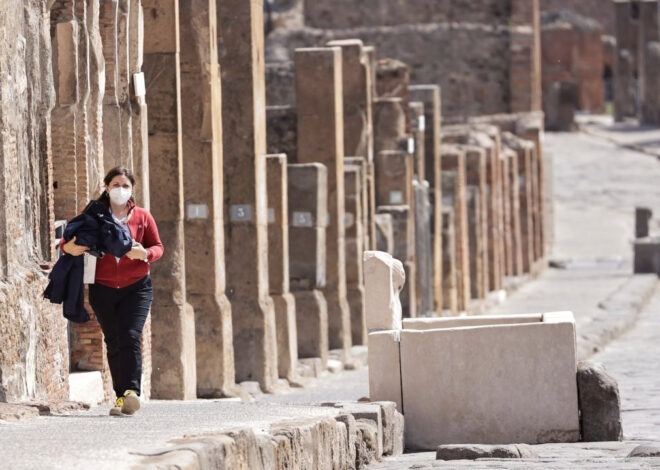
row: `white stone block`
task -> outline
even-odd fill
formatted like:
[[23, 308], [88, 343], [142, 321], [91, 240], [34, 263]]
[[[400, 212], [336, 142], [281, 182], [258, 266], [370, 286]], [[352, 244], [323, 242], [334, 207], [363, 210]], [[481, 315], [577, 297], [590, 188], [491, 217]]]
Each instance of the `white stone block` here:
[[576, 372], [575, 324], [571, 312], [542, 315], [542, 321], [533, 321], [535, 316], [512, 316], [509, 323], [475, 326], [466, 326], [471, 317], [461, 319], [463, 326], [422, 330], [402, 330], [401, 335], [401, 370], [403, 406], [406, 422], [406, 450], [431, 450], [442, 444], [474, 443], [491, 444], [573, 442], [579, 440], [579, 423]]
[[102, 375], [100, 371], [93, 371], [89, 372], [77, 372], [69, 374], [69, 399], [72, 401], [82, 402], [94, 406], [100, 404], [104, 399], [104, 391]]
[[401, 375], [399, 346], [400, 330], [391, 330], [389, 331], [380, 331], [369, 333], [368, 339], [369, 389], [369, 397], [371, 401], [388, 401], [395, 402], [399, 411], [403, 413], [401, 391]]
[[409, 318], [403, 319], [403, 328], [410, 330], [423, 330], [465, 327], [470, 327], [507, 324], [516, 323], [540, 323], [543, 318], [543, 314], [524, 314], [520, 315], [492, 315], [470, 316], [453, 317]]
[[401, 329], [402, 310], [399, 295], [405, 283], [405, 273], [402, 263], [387, 253], [376, 251], [366, 251], [363, 258], [364, 264], [366, 322], [368, 331], [383, 330], [397, 330]]

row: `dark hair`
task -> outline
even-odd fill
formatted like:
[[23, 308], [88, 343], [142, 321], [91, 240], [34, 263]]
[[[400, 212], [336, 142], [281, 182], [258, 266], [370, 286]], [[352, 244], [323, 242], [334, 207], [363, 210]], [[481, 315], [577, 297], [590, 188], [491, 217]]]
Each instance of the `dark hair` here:
[[[106, 175], [103, 180], [105, 186], [107, 187], [114, 178], [119, 175], [123, 175], [129, 179], [133, 188], [133, 193], [134, 193], [135, 184], [135, 179], [133, 173], [130, 169], [120, 166], [111, 169]], [[110, 202], [108, 191], [104, 189], [99, 198], [97, 199], [102, 202], [103, 202], [109, 206]], [[130, 200], [135, 203], [134, 195], [132, 194]]]

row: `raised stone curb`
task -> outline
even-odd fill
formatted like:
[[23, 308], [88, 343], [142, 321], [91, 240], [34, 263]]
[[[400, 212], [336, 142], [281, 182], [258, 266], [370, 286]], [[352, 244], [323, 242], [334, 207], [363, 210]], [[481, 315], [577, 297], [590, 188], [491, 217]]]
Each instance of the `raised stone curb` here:
[[578, 328], [578, 360], [584, 360], [600, 350], [607, 344], [619, 336], [634, 324], [643, 307], [648, 303], [658, 284], [658, 277], [654, 274], [632, 275], [621, 287], [609, 297], [599, 303], [599, 307], [604, 313], [596, 317], [589, 323]]
[[337, 416], [284, 421], [271, 424], [267, 431], [244, 428], [218, 431], [171, 441], [172, 447], [147, 454], [137, 454], [146, 456], [134, 469], [173, 468], [189, 470], [228, 470], [241, 469], [260, 470], [302, 468], [360, 469], [384, 456], [401, 455], [403, 448], [403, 417], [391, 402], [365, 403], [342, 403], [325, 404], [337, 408]]

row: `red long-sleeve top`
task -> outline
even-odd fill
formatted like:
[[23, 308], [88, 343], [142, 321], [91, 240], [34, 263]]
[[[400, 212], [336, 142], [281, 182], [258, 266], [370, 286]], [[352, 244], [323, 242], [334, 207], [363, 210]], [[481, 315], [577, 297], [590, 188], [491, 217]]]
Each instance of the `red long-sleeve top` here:
[[[97, 260], [95, 279], [95, 283], [114, 288], [122, 288], [130, 285], [140, 280], [150, 273], [150, 264], [163, 256], [164, 247], [160, 239], [156, 223], [149, 211], [137, 206], [130, 200], [131, 207], [129, 213], [128, 225], [132, 238], [143, 245], [148, 254], [146, 262], [142, 260], [134, 260], [124, 256], [118, 260], [110, 253]], [[60, 243], [60, 248], [66, 242], [62, 239]]]

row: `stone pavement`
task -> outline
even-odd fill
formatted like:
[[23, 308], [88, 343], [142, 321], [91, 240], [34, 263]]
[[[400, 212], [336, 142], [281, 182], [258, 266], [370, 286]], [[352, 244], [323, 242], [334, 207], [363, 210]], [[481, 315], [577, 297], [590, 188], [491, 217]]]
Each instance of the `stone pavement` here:
[[598, 137], [604, 138], [623, 147], [656, 156], [660, 159], [660, 128], [648, 125], [640, 125], [636, 119], [629, 118], [622, 122], [615, 123], [611, 115], [577, 115], [576, 121], [582, 131]]

